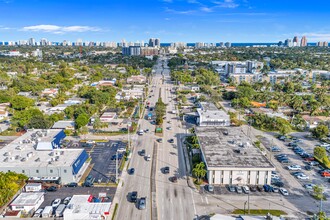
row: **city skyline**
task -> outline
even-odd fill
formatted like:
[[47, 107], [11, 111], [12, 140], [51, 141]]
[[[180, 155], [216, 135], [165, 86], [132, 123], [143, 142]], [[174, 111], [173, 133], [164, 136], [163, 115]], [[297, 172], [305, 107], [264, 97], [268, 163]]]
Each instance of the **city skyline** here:
[[[0, 0], [0, 35], [2, 41], [13, 41], [26, 40], [32, 37], [39, 41], [42, 37], [54, 42], [60, 42], [64, 40], [75, 41], [80, 38], [86, 41], [112, 41], [119, 42], [123, 39], [134, 42], [138, 39], [146, 40], [151, 37], [160, 38], [161, 42], [227, 42], [275, 42], [296, 36], [306, 36], [309, 42], [330, 41], [330, 28], [327, 22], [330, 18], [327, 9], [330, 3], [325, 1], [320, 8], [317, 4], [301, 4], [297, 1], [287, 2], [283, 0], [266, 3], [260, 0], [233, 0], [211, 1], [183, 0], [134, 1], [108, 2], [103, 0], [91, 1], [57, 1], [56, 5], [51, 2], [43, 2], [36, 0], [29, 2], [24, 2], [16, 0]], [[61, 6], [61, 13], [53, 9]]]

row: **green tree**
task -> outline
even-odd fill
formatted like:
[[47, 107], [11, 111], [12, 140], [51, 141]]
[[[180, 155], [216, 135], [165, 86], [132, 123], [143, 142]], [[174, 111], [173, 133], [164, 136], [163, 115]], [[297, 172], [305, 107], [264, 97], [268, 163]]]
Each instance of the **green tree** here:
[[318, 160], [322, 161], [323, 159], [323, 158], [327, 157], [327, 153], [325, 148], [318, 146], [319, 147], [315, 147], [314, 150], [314, 158], [315, 156]]
[[200, 181], [200, 178], [204, 178], [207, 172], [205, 168], [205, 166], [204, 162], [199, 162], [201, 163], [196, 164], [192, 171], [192, 172], [194, 175], [194, 176], [198, 178], [198, 181]]
[[17, 95], [18, 96], [13, 97], [11, 100], [11, 104], [13, 109], [18, 110], [22, 110], [28, 108], [26, 107], [30, 107], [34, 105], [34, 100], [31, 99], [26, 97]]
[[75, 122], [77, 129], [83, 128], [82, 127], [87, 125], [89, 121], [89, 116], [85, 113], [80, 114], [76, 119]]
[[322, 186], [316, 185], [313, 187], [313, 194], [315, 198], [319, 200], [324, 199], [324, 193], [323, 195], [324, 191], [324, 188]]
[[313, 136], [320, 139], [324, 138], [328, 135], [329, 131], [329, 128], [325, 125], [319, 125], [314, 129], [312, 131]]

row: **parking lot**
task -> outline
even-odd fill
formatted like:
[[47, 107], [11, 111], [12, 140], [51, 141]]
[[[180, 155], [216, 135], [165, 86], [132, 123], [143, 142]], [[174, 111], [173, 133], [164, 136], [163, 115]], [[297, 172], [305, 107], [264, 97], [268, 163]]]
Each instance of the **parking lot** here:
[[[116, 160], [113, 158], [116, 153], [117, 149], [121, 148], [125, 148], [126, 146], [125, 144], [121, 142], [117, 142], [109, 141], [110, 142], [106, 142], [96, 143], [95, 146], [91, 149], [90, 154], [91, 159], [92, 157], [92, 164], [95, 164], [94, 165], [90, 173], [95, 179], [95, 183], [102, 183], [115, 182], [116, 168]], [[119, 158], [118, 163], [118, 168], [119, 168], [121, 161]]]

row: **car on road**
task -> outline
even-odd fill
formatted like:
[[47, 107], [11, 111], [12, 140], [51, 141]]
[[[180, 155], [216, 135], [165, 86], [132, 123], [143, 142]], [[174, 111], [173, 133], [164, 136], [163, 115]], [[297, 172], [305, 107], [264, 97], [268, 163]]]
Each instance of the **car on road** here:
[[135, 168], [132, 168], [128, 170], [128, 172], [131, 176], [132, 175], [135, 173]]
[[170, 181], [174, 183], [177, 183], [178, 180], [176, 176], [174, 176], [170, 178]]
[[304, 174], [300, 174], [302, 175], [297, 175], [296, 178], [298, 179], [305, 180], [309, 179], [309, 176], [308, 176]]
[[76, 187], [79, 185], [75, 182], [73, 182], [66, 184], [65, 187]]
[[140, 210], [142, 210], [146, 208], [146, 199], [147, 198], [143, 197], [142, 198], [141, 197], [139, 201], [138, 208]]
[[167, 166], [163, 168], [163, 173], [165, 174], [169, 174], [170, 172], [170, 168]]
[[146, 161], [151, 161], [151, 156], [149, 155], [146, 156]]
[[145, 156], [145, 149], [143, 149], [139, 152], [140, 156]]
[[171, 124], [171, 120], [170, 120], [166, 122], [169, 124]]
[[138, 195], [137, 191], [133, 191], [130, 196], [130, 201], [134, 203], [138, 202], [137, 201], [137, 197]]
[[72, 197], [67, 197], [63, 200], [63, 204], [67, 205], [70, 201]]
[[289, 195], [288, 191], [284, 188], [280, 188], [279, 190], [282, 195], [287, 196]]
[[299, 165], [291, 165], [286, 167], [288, 168], [286, 169], [294, 171], [301, 170], [301, 166]]
[[171, 127], [167, 127], [168, 130], [172, 130], [172, 128]]
[[162, 138], [157, 139], [158, 142], [161, 143], [163, 142]]
[[54, 208], [57, 208], [60, 204], [61, 203], [61, 199], [59, 198], [55, 199], [52, 203], [52, 207]]
[[55, 186], [51, 186], [47, 188], [46, 187], [46, 191], [51, 192], [57, 191], [57, 187]]
[[314, 184], [305, 184], [304, 187], [305, 188], [309, 190], [313, 190], [314, 186], [317, 186]]
[[242, 187], [240, 186], [236, 186], [236, 192], [240, 194], [243, 192]]
[[209, 185], [211, 184], [207, 185], [207, 190], [210, 192], [214, 192], [214, 188], [213, 185]]
[[233, 192], [235, 192], [236, 191], [234, 186], [230, 185], [227, 186], [228, 191]]
[[168, 143], [169, 142], [170, 143], [174, 143], [174, 139], [169, 139]]

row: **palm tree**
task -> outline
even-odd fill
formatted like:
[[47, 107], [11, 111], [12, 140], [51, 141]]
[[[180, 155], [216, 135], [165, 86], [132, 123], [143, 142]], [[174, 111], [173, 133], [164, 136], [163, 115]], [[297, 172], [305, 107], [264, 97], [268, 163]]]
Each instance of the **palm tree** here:
[[200, 178], [204, 178], [207, 172], [205, 168], [205, 166], [204, 162], [201, 162], [197, 164], [196, 163], [195, 168], [193, 168], [192, 172], [194, 175], [195, 176], [199, 179], [197, 180], [200, 181]]

